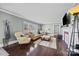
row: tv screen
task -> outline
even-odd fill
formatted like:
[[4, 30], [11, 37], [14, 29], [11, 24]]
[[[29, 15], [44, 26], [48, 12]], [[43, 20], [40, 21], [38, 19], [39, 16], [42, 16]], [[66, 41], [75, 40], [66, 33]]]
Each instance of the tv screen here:
[[67, 15], [67, 13], [66, 13], [63, 18], [62, 21], [63, 21], [63, 25], [67, 25], [70, 24], [70, 17], [71, 16]]

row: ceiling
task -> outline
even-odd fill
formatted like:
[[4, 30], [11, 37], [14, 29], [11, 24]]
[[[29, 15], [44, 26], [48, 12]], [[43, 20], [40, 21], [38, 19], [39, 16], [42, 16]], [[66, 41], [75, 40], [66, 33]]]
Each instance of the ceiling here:
[[74, 4], [72, 3], [2, 3], [1, 5], [0, 3], [0, 7], [10, 11], [11, 12], [12, 12], [20, 16], [21, 16], [26, 19], [29, 20], [42, 24], [48, 24], [56, 22], [57, 23], [58, 21], [58, 23], [62, 21], [62, 19], [63, 15], [67, 12], [68, 8], [72, 7]]

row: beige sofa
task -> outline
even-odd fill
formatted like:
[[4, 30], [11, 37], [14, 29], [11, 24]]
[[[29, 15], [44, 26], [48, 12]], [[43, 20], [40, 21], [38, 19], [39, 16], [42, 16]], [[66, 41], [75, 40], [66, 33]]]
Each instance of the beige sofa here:
[[41, 38], [42, 34], [38, 34], [36, 35], [31, 32], [28, 33], [29, 37], [33, 40], [36, 40], [40, 38]]

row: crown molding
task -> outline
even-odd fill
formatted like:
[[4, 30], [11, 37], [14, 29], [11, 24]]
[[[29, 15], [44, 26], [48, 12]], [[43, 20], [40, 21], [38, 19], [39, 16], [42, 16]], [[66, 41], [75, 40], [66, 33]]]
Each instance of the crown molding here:
[[36, 24], [43, 24], [41, 23], [35, 22], [28, 19], [27, 19], [23, 16], [18, 13], [12, 11], [2, 8], [0, 8], [0, 11], [6, 13], [14, 16], [19, 18], [24, 19], [27, 21], [32, 22]]
[[2, 8], [0, 8], [0, 11], [4, 12], [11, 15], [21, 18], [23, 18], [23, 19], [25, 18], [21, 15], [15, 12]]

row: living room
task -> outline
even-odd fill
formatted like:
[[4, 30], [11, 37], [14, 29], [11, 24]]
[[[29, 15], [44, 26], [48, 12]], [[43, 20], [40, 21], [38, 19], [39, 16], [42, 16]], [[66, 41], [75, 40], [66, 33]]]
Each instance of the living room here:
[[[70, 46], [71, 30], [72, 32], [71, 24], [73, 23], [70, 19], [71, 23], [69, 21], [67, 24], [63, 25], [63, 20], [66, 14], [70, 15], [70, 16], [72, 20], [74, 19], [73, 15], [68, 14], [68, 12], [71, 12], [71, 10], [68, 10], [74, 6], [79, 5], [75, 3], [0, 3], [0, 54], [6, 56], [68, 56], [68, 53], [70, 53]], [[78, 43], [77, 33], [76, 35], [76, 40], [74, 40], [75, 45], [77, 43]], [[76, 49], [75, 51], [77, 51]]]

